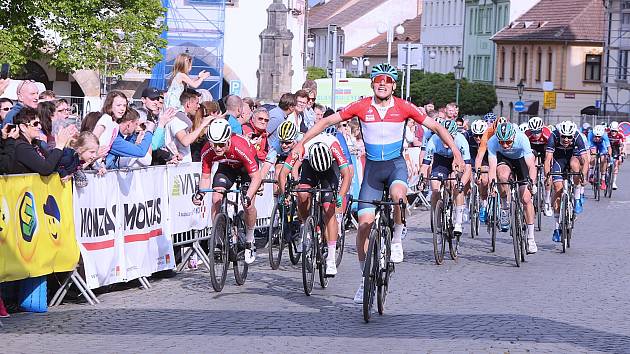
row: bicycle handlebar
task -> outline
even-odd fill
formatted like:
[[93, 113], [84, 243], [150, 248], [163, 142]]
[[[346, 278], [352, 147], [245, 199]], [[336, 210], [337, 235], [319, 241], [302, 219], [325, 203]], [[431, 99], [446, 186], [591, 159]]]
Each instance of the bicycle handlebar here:
[[366, 203], [375, 205], [379, 205], [386, 206], [384, 205], [394, 206], [398, 205], [403, 207], [406, 205], [401, 198], [398, 202], [390, 201], [379, 200], [375, 200], [367, 201], [369, 200], [354, 199], [351, 195], [349, 201], [350, 203], [357, 202]]
[[201, 189], [197, 191], [203, 193], [210, 193], [215, 192], [223, 194], [234, 193], [240, 193], [241, 191], [241, 189], [223, 189], [219, 190], [215, 189]]

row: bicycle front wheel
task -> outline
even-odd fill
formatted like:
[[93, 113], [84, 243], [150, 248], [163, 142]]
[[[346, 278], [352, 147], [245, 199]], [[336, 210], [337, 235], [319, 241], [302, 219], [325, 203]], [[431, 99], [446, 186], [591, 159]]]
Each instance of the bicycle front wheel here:
[[472, 186], [472, 191], [469, 198], [470, 199], [469, 208], [469, 212], [470, 228], [471, 238], [474, 238], [478, 233], [479, 221], [478, 217], [479, 211], [479, 201], [478, 190], [476, 186]]
[[569, 215], [570, 211], [569, 208], [570, 206], [569, 201], [570, 197], [565, 193], [563, 193], [561, 201], [561, 228], [560, 233], [561, 231], [561, 236], [562, 252], [566, 254], [567, 246], [568, 248], [567, 241], [568, 235], [570, 231], [570, 226]]
[[210, 265], [211, 281], [213, 289], [217, 292], [221, 292], [224, 286], [228, 268], [229, 255], [228, 228], [228, 219], [226, 214], [222, 213], [218, 213], [215, 217], [212, 224], [212, 235], [210, 239], [208, 259], [210, 260]]
[[310, 296], [312, 292], [316, 266], [316, 239], [314, 222], [312, 217], [308, 217], [302, 227], [301, 235], [302, 239], [302, 269], [303, 287], [305, 294]]
[[379, 258], [379, 276], [377, 284], [377, 299], [378, 311], [380, 315], [383, 315], [385, 306], [386, 299], [388, 294], [388, 287], [391, 274], [393, 270], [393, 263], [390, 262], [391, 252], [391, 244], [392, 236], [391, 229], [385, 225], [381, 225], [381, 236], [382, 234]]
[[287, 220], [287, 224], [285, 226], [289, 231], [285, 232], [285, 234], [289, 240], [288, 244], [290, 262], [294, 265], [296, 265], [299, 263], [301, 256], [301, 250], [297, 250], [296, 234], [298, 238], [301, 237], [300, 223], [296, 220], [298, 219], [295, 208], [295, 203], [293, 203], [291, 208], [287, 210], [287, 215], [285, 215], [285, 219]]
[[339, 267], [342, 259], [345, 247], [345, 235], [346, 229], [345, 224], [346, 222], [345, 213], [340, 225], [339, 226], [339, 232], [337, 241], [336, 246], [336, 266]]
[[245, 234], [245, 228], [243, 216], [243, 211], [240, 211], [235, 217], [232, 227], [232, 239], [237, 241], [233, 243], [232, 247], [234, 251], [233, 269], [235, 280], [237, 285], [243, 285], [247, 279], [248, 271], [248, 265], [245, 261], [245, 251], [246, 247]]
[[438, 200], [432, 213], [433, 227], [433, 241], [434, 255], [435, 261], [437, 265], [441, 265], [444, 261], [445, 245], [446, 240], [445, 236], [447, 231], [446, 226], [443, 222], [444, 217], [443, 212], [444, 207], [444, 203], [442, 200]]
[[515, 258], [516, 266], [519, 267], [521, 266], [521, 232], [522, 232], [519, 220], [518, 215], [515, 215], [517, 206], [516, 205], [519, 201], [512, 200], [511, 205], [510, 212], [514, 218], [511, 224], [510, 231], [513, 243], [514, 254]]
[[378, 229], [372, 229], [369, 236], [369, 246], [366, 255], [365, 264], [363, 272], [363, 282], [364, 286], [363, 299], [363, 312], [364, 320], [366, 323], [370, 320], [373, 307], [374, 299], [379, 268], [380, 244], [380, 239]]
[[288, 228], [285, 228], [286, 223], [283, 211], [284, 207], [278, 203], [276, 203], [273, 208], [268, 231], [268, 244], [269, 262], [272, 270], [278, 270], [285, 242], [285, 231], [288, 231]]

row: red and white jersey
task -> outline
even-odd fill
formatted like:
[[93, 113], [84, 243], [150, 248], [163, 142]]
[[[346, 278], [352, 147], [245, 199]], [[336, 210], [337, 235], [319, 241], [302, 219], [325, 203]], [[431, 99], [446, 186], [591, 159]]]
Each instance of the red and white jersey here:
[[325, 133], [321, 133], [315, 137], [304, 144], [304, 150], [303, 155], [299, 158], [294, 157], [293, 154], [289, 154], [289, 155], [285, 161], [285, 166], [290, 169], [291, 169], [298, 160], [309, 160], [309, 148], [314, 144], [320, 142], [326, 144], [329, 148], [334, 159], [337, 163], [340, 169], [348, 166], [348, 162], [344, 154], [340, 144], [337, 138], [330, 134]]
[[613, 132], [615, 131], [611, 131], [607, 133], [610, 141], [611, 146], [613, 146], [617, 147], [622, 145], [625, 141], [625, 136], [619, 131]]
[[226, 165], [236, 169], [244, 167], [247, 173], [253, 173], [258, 171], [259, 167], [256, 157], [256, 151], [252, 145], [243, 137], [239, 135], [232, 135], [230, 139], [230, 145], [227, 151], [219, 157], [212, 148], [212, 143], [208, 142], [204, 145], [201, 152], [202, 168], [202, 173], [207, 174], [211, 173], [213, 163], [217, 162], [217, 163]]
[[545, 126], [545, 127], [542, 128], [542, 135], [541, 133], [539, 137], [534, 137], [530, 129], [526, 129], [525, 133], [529, 140], [531, 145], [544, 145], [546, 146], [550, 136], [551, 136], [552, 132], [549, 128]]
[[351, 119], [356, 116], [358, 117], [361, 125], [361, 130], [365, 146], [367, 159], [374, 161], [385, 161], [394, 159], [402, 156], [406, 119], [412, 119], [419, 124], [423, 123], [427, 115], [420, 111], [418, 107], [409, 102], [393, 96], [388, 107], [382, 107], [376, 104], [373, 97], [368, 97], [354, 102], [347, 106], [339, 112], [342, 119], [347, 120]]
[[264, 161], [268, 153], [269, 148], [268, 143], [268, 133], [264, 130], [261, 132], [256, 129], [251, 122], [242, 125], [243, 133], [242, 135], [248, 139], [253, 146], [257, 153], [258, 161]]

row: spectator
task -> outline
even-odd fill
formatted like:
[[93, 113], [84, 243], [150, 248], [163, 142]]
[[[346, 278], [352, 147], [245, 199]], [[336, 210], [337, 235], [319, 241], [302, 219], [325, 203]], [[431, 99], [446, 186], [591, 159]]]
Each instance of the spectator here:
[[[76, 186], [82, 188], [87, 186], [87, 178], [82, 170], [89, 168], [95, 162], [98, 157], [99, 142], [95, 135], [89, 131], [84, 131], [79, 134], [76, 139], [72, 139], [69, 144], [73, 149], [65, 148], [63, 157], [60, 160], [56, 169], [62, 179], [66, 179], [72, 176]], [[105, 174], [104, 169], [99, 174]]]
[[44, 102], [55, 101], [57, 98], [55, 92], [52, 90], [46, 90], [39, 94], [39, 102]]
[[13, 102], [10, 98], [0, 97], [0, 126], [2, 126], [2, 123], [5, 118], [13, 106]]
[[142, 107], [137, 110], [140, 115], [140, 120], [145, 121], [147, 120], [152, 122], [157, 123], [159, 114], [163, 105], [164, 99], [162, 92], [152, 87], [146, 87], [142, 92], [141, 97]]
[[305, 114], [305, 109], [307, 108], [308, 100], [308, 93], [304, 90], [298, 90], [295, 94], [296, 105], [293, 115], [288, 117], [288, 119], [292, 119], [298, 129], [301, 133], [305, 133], [308, 129], [304, 118]]
[[295, 96], [291, 93], [286, 93], [281, 96], [278, 106], [274, 108], [269, 111], [270, 121], [267, 128], [269, 143], [275, 145], [279, 144], [279, 140], [277, 134], [277, 129], [282, 122], [294, 111], [296, 105]]
[[265, 161], [269, 148], [267, 138], [268, 134], [266, 130], [270, 120], [268, 111], [264, 108], [258, 108], [253, 112], [251, 120], [242, 126], [243, 130], [243, 134], [254, 147], [259, 161]]
[[255, 102], [252, 98], [247, 97], [242, 99], [243, 103], [242, 105], [241, 114], [239, 118], [239, 121], [241, 125], [245, 124], [250, 121], [253, 111], [257, 108]]
[[41, 125], [41, 129], [44, 136], [42, 136], [39, 140], [46, 142], [48, 146], [54, 145], [54, 138], [51, 136], [52, 132], [52, 120], [55, 113], [55, 104], [50, 101], [43, 101], [38, 104], [37, 110]]
[[316, 120], [314, 109], [316, 96], [316, 89], [307, 88], [303, 90], [305, 90], [308, 95], [307, 107], [304, 111], [304, 120], [306, 125], [309, 129], [315, 124]]
[[18, 102], [15, 104], [5, 117], [2, 123], [4, 126], [8, 124], [13, 124], [13, 120], [19, 111], [24, 107], [29, 107], [35, 109], [37, 109], [39, 98], [39, 92], [37, 86], [33, 80], [27, 80], [21, 82], [18, 86], [16, 91], [17, 93]]
[[229, 95], [226, 100], [226, 113], [225, 118], [229, 123], [233, 134], [243, 134], [242, 125], [238, 118], [241, 116], [243, 103], [242, 99], [238, 96], [234, 95]]
[[16, 140], [14, 158], [11, 168], [11, 173], [17, 174], [26, 173], [37, 173], [44, 176], [48, 176], [54, 172], [63, 154], [62, 150], [68, 142], [77, 132], [76, 127], [70, 126], [61, 130], [55, 138], [57, 144], [55, 148], [49, 151], [41, 148], [37, 145], [32, 143], [41, 135], [41, 124], [36, 110], [29, 107], [24, 107], [15, 118], [15, 123], [19, 130], [19, 136]]
[[[194, 117], [191, 130], [195, 131], [198, 127], [202, 125], [203, 119], [205, 116], [212, 115], [216, 115], [221, 113], [219, 104], [215, 101], [206, 101], [201, 104]], [[207, 127], [203, 128], [199, 136], [191, 145], [191, 149], [192, 161], [197, 162], [201, 161], [201, 151], [206, 142], [208, 141], [206, 133], [207, 131]]]
[[15, 141], [19, 136], [19, 130], [14, 126], [10, 125], [2, 128], [0, 136], [0, 175], [6, 174], [10, 173], [15, 149]]
[[110, 91], [106, 97], [102, 109], [103, 114], [96, 124], [93, 132], [99, 140], [100, 147], [99, 156], [102, 157], [106, 156], [110, 149], [119, 132], [119, 127], [116, 121], [122, 118], [127, 110], [128, 99], [121, 91]]
[[85, 116], [81, 122], [80, 132], [81, 131], [82, 132], [87, 131], [92, 132], [96, 126], [97, 123], [100, 119], [103, 114], [102, 112], [90, 112]]
[[179, 111], [183, 111], [184, 107], [182, 105], [180, 98], [186, 87], [198, 88], [203, 81], [211, 75], [204, 70], [199, 72], [197, 79], [193, 79], [188, 75], [192, 69], [192, 57], [186, 53], [180, 53], [175, 59], [171, 76], [171, 81], [164, 100], [164, 104], [166, 108], [174, 108]]
[[121, 165], [120, 157], [133, 157], [144, 158], [148, 155], [148, 164], [150, 164], [150, 149], [153, 133], [155, 123], [149, 122], [145, 122], [145, 129], [142, 129], [141, 139], [135, 134], [139, 126], [139, 115], [136, 110], [130, 108], [125, 113], [118, 121], [118, 133], [113, 142], [106, 160], [106, 165], [107, 169], [123, 167], [128, 167]]
[[184, 112], [178, 112], [173, 120], [165, 127], [165, 140], [167, 149], [174, 155], [178, 155], [178, 159], [183, 162], [192, 162], [192, 158], [190, 146], [199, 136], [204, 129], [208, 126], [212, 118], [210, 115], [203, 118], [200, 125], [194, 130], [192, 130], [193, 124], [191, 118], [195, 116], [199, 108], [199, 97], [195, 94], [191, 92], [183, 92], [180, 99]]

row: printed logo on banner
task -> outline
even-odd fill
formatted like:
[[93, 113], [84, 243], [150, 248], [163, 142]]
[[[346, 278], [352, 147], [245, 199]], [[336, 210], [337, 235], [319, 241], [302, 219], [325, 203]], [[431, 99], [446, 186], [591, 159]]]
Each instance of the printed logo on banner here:
[[45, 216], [45, 221], [48, 227], [49, 234], [54, 244], [58, 246], [60, 241], [59, 237], [61, 224], [61, 214], [59, 208], [55, 199], [52, 195], [48, 195], [46, 202], [43, 207]]
[[34, 254], [36, 249], [38, 239], [35, 235], [38, 227], [38, 223], [36, 209], [36, 204], [34, 196], [30, 191], [25, 191], [23, 194], [19, 203], [18, 213], [19, 219], [19, 228], [21, 235], [18, 241], [18, 247], [22, 257], [26, 262], [30, 261]]
[[6, 198], [2, 197], [0, 200], [0, 245], [6, 241], [8, 237], [8, 228], [10, 217], [10, 210]]
[[143, 202], [124, 205], [124, 230], [145, 229], [161, 223], [162, 219], [161, 208], [161, 198], [157, 198], [156, 199]]
[[81, 228], [80, 228], [82, 237], [100, 237], [108, 235], [116, 231], [116, 228], [114, 220], [116, 220], [116, 205], [111, 205], [111, 209], [103, 208], [80, 208]]
[[171, 190], [171, 195], [173, 196], [192, 195], [196, 190], [200, 177], [200, 173], [187, 173], [189, 174], [176, 175], [174, 178], [173, 186]]

